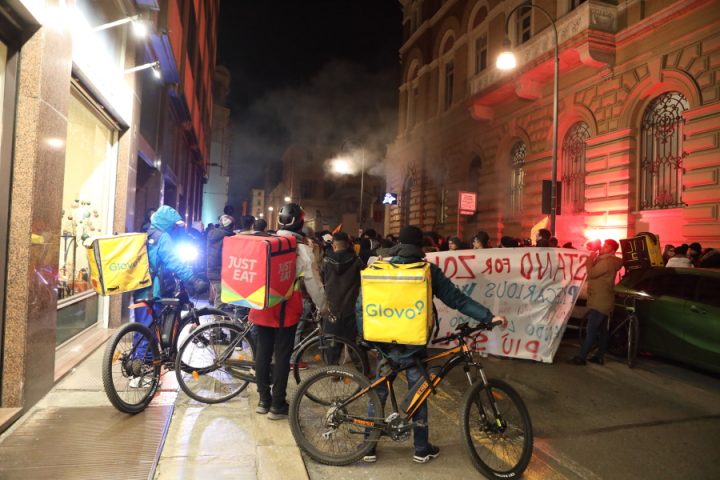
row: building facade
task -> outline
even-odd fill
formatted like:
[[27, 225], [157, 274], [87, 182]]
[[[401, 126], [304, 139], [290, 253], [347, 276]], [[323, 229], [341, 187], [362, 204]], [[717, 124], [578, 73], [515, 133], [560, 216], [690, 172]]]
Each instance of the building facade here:
[[[533, 3], [545, 9], [556, 22], [560, 58], [557, 167], [562, 193], [556, 231], [561, 242], [570, 241], [579, 246], [589, 239], [624, 238], [646, 230], [660, 235], [661, 243], [701, 242], [705, 246], [720, 247], [720, 160], [720, 69], [720, 2], [713, 0], [604, 1], [596, 0], [538, 0]], [[537, 8], [520, 9], [508, 20], [508, 37], [520, 61], [513, 72], [501, 72], [493, 65], [504, 44], [506, 16], [526, 0], [401, 0], [404, 10], [403, 79], [400, 87], [399, 132], [388, 153], [388, 190], [400, 192], [399, 206], [388, 208], [387, 229], [396, 233], [403, 224], [411, 223], [446, 234], [455, 233], [458, 224], [466, 241], [478, 230], [487, 230], [496, 241], [503, 235], [527, 238], [533, 225], [542, 220], [542, 180], [551, 180], [552, 158], [554, 33], [551, 24]], [[477, 214], [457, 218], [458, 191], [477, 192]]]
[[[142, 134], [141, 118], [160, 118], [167, 110], [157, 106], [155, 89], [183, 96], [203, 92], [208, 83], [189, 89], [174, 78], [169, 56], [160, 56], [154, 40], [168, 31], [161, 18], [190, 5], [217, 12], [217, 2], [168, 1], [161, 5], [153, 0], [100, 2], [89, 0], [10, 0], [0, 11], [0, 81], [2, 124], [0, 139], [0, 358], [0, 430], [38, 401], [69, 369], [100, 345], [122, 320], [123, 296], [100, 297], [90, 287], [84, 242], [91, 237], [133, 231], [136, 227], [136, 203], [139, 166], [150, 158], [155, 169], [162, 169], [162, 158], [145, 157], [143, 152], [152, 142]], [[207, 148], [202, 127], [209, 124], [209, 110], [202, 116], [200, 104], [189, 104], [191, 114], [173, 131], [167, 122], [154, 137], [178, 143], [178, 139], [199, 138], [186, 153], [202, 160]], [[199, 218], [202, 178], [195, 182], [190, 167], [178, 162], [175, 204], [188, 219]], [[161, 175], [155, 194], [171, 203]], [[179, 50], [171, 58], [187, 59], [190, 54]], [[141, 36], [141, 27], [151, 30], [150, 36]], [[174, 27], [172, 37], [183, 31]], [[202, 33], [214, 35], [214, 27]], [[187, 45], [204, 44], [187, 40]]]

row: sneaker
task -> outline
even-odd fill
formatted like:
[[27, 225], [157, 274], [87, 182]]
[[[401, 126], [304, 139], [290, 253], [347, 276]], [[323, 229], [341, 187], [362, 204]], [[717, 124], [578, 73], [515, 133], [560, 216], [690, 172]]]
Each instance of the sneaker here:
[[604, 357], [594, 356], [589, 359], [590, 362], [595, 363], [600, 365], [604, 365]]
[[568, 359], [567, 363], [574, 365], [584, 365], [586, 364], [586, 360], [576, 356], [569, 359]]
[[363, 462], [368, 463], [375, 463], [377, 460], [376, 448], [373, 448], [371, 451], [362, 458]]
[[429, 444], [426, 450], [420, 452], [416, 451], [413, 457], [413, 461], [417, 463], [426, 463], [432, 459], [437, 458], [439, 455], [440, 449], [437, 447]]
[[287, 404], [280, 408], [274, 407], [270, 407], [268, 417], [268, 419], [273, 420], [282, 420], [288, 418], [289, 407]]
[[270, 409], [270, 402], [265, 402], [261, 401], [259, 401], [255, 411], [258, 414], [267, 414]]
[[138, 388], [147, 388], [151, 387], [153, 382], [152, 377], [139, 376], [135, 377], [132, 377], [129, 382], [128, 386], [135, 389]]

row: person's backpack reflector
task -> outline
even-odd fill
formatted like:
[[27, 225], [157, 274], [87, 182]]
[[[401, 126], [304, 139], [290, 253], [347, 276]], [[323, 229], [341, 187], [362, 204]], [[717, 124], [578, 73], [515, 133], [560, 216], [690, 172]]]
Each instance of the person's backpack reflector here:
[[90, 279], [92, 287], [99, 295], [109, 295], [127, 292], [151, 286], [152, 282], [146, 245], [147, 235], [143, 233], [131, 233], [127, 234], [92, 238], [90, 245], [86, 248], [90, 270]]
[[221, 302], [257, 309], [266, 309], [287, 300], [292, 294], [296, 275], [297, 241], [294, 236], [285, 236], [241, 234], [224, 238], [222, 247]]
[[363, 313], [363, 338], [368, 341], [409, 345], [426, 345], [433, 326], [431, 275], [429, 263], [423, 262], [404, 264], [395, 264], [379, 260], [361, 272], [362, 303]]

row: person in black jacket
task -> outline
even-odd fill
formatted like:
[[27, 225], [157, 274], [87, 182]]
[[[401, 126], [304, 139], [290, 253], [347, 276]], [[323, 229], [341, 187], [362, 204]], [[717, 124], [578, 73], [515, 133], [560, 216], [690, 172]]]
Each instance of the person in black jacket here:
[[221, 304], [220, 296], [221, 290], [222, 243], [225, 237], [234, 236], [234, 219], [229, 215], [224, 214], [220, 218], [219, 226], [208, 233], [207, 240], [207, 275], [211, 285], [210, 301], [212, 305], [219, 308]]
[[[357, 335], [357, 326], [355, 310], [355, 306], [360, 287], [360, 272], [363, 267], [362, 261], [354, 252], [349, 236], [343, 231], [332, 236], [332, 251], [325, 255], [322, 262], [321, 272], [327, 298], [330, 318], [324, 325], [324, 333], [342, 337], [351, 342], [355, 342]], [[326, 361], [330, 364], [336, 364], [339, 358], [341, 345], [328, 349]]]

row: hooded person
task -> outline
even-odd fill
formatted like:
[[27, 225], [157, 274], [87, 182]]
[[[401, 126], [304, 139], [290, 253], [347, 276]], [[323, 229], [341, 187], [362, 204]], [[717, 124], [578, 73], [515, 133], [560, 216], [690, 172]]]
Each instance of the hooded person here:
[[[448, 306], [481, 323], [501, 322], [502, 328], [508, 324], [505, 317], [495, 315], [487, 308], [466, 295], [446, 277], [440, 268], [434, 264], [430, 263], [431, 282], [432, 294]], [[411, 225], [402, 228], [399, 237], [399, 243], [389, 250], [389, 263], [402, 264], [424, 262], [425, 254], [423, 250], [424, 234], [419, 227]], [[379, 359], [386, 356], [402, 367], [408, 366], [406, 373], [409, 389], [424, 375], [416, 365], [415, 357], [423, 358], [427, 356], [426, 346], [416, 346], [376, 343], [377, 347], [383, 352]], [[439, 448], [429, 442], [428, 414], [427, 403], [418, 409], [412, 420], [418, 424], [413, 428], [413, 434], [415, 453], [412, 460], [418, 463], [425, 463], [439, 455]], [[363, 305], [361, 291], [356, 304], [356, 313], [359, 331], [362, 331]], [[387, 389], [384, 385], [375, 389], [384, 405], [388, 395]], [[376, 450], [375, 448], [362, 459], [366, 462], [371, 463], [377, 461]], [[370, 405], [368, 415], [372, 417], [374, 413], [373, 405]], [[377, 372], [381, 371], [378, 365]]]
[[[360, 273], [363, 268], [362, 260], [354, 253], [349, 236], [344, 232], [339, 232], [332, 236], [332, 251], [326, 253], [321, 264], [321, 273], [327, 298], [329, 314], [334, 317], [334, 321], [324, 323], [324, 333], [340, 336], [352, 343], [356, 342], [357, 332], [355, 305], [360, 289]], [[328, 364], [337, 364], [342, 344], [328, 348], [327, 360]]]
[[[306, 244], [302, 231], [304, 223], [304, 211], [298, 204], [290, 203], [282, 207], [278, 214], [279, 229], [276, 235], [296, 237], [297, 242], [296, 279], [291, 297], [286, 301], [265, 310], [250, 310], [249, 321], [255, 325], [256, 333], [256, 349], [255, 353], [257, 384], [258, 393], [260, 398], [256, 410], [257, 414], [269, 414], [268, 419], [277, 420], [287, 418], [289, 406], [286, 400], [286, 391], [290, 365], [290, 357], [292, 353], [297, 325], [303, 312], [303, 300], [301, 291], [302, 285], [310, 296], [316, 307], [321, 312], [326, 310], [326, 301], [324, 289], [320, 279], [319, 269], [314, 257], [312, 248]], [[275, 359], [271, 378], [270, 371], [273, 354]]]
[[221, 305], [220, 296], [221, 290], [222, 247], [224, 238], [235, 235], [234, 230], [234, 220], [232, 216], [224, 214], [219, 217], [219, 227], [214, 229], [207, 234], [207, 275], [211, 285], [211, 290], [210, 301], [213, 306], [218, 307]]

